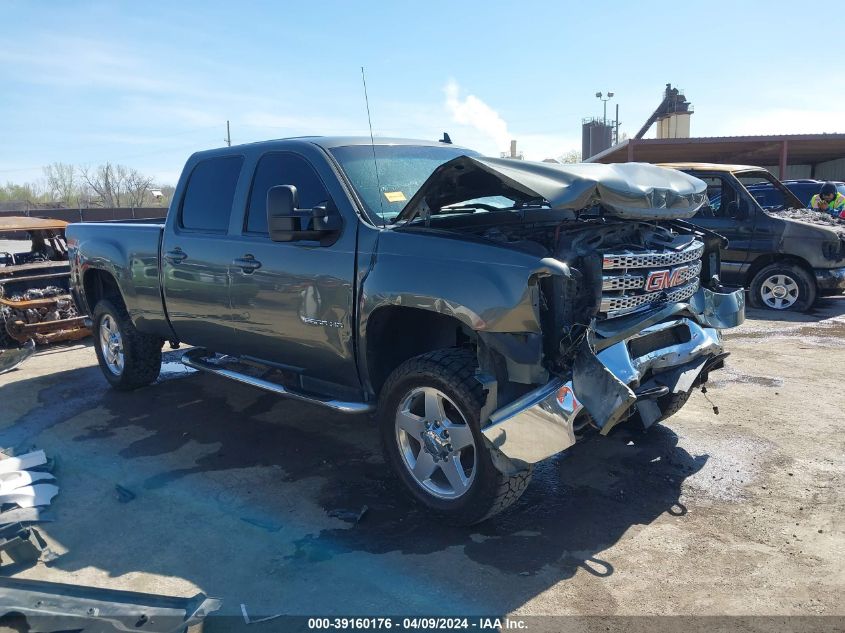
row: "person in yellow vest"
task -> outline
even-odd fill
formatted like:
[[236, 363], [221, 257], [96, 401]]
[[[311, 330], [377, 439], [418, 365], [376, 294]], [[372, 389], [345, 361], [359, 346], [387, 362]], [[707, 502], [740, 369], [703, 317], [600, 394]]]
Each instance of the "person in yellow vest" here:
[[812, 197], [810, 204], [811, 208], [831, 214], [833, 217], [845, 219], [845, 196], [837, 190], [835, 183], [831, 182], [826, 182], [821, 188], [820, 192]]

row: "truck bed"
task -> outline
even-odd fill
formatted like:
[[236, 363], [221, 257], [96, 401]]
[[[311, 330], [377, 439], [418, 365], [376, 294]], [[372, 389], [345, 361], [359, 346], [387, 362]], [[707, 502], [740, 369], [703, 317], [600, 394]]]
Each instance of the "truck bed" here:
[[[164, 225], [164, 220], [144, 221], [90, 222], [70, 224], [67, 229], [68, 244], [70, 253], [72, 287], [82, 287], [93, 282], [91, 275], [99, 274], [92, 264], [109, 273], [117, 280], [127, 309], [140, 329], [166, 337], [171, 335], [162, 299], [160, 287], [160, 248]], [[86, 306], [90, 314], [94, 306]]]

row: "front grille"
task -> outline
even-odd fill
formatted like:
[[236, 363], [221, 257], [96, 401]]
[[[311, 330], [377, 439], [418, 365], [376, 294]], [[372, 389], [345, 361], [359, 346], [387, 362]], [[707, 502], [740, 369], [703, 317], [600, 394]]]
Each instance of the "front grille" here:
[[[603, 277], [603, 290], [623, 290], [643, 288], [649, 271], [639, 271], [635, 273], [628, 273], [605, 275]], [[702, 264], [700, 260], [690, 264], [688, 269], [681, 274], [679, 281], [681, 283], [688, 281], [699, 276]]]
[[671, 250], [613, 253], [603, 254], [602, 300], [599, 311], [608, 319], [644, 309], [653, 304], [686, 300], [698, 290], [704, 244], [695, 239], [685, 248], [677, 251]]
[[682, 301], [690, 297], [698, 290], [700, 280], [696, 279], [691, 283], [669, 291], [660, 291], [652, 293], [603, 298], [601, 305], [601, 312], [606, 313], [609, 318], [628, 313], [646, 305], [660, 301], [665, 302], [671, 302]]
[[700, 260], [703, 254], [704, 246], [702, 242], [696, 240], [680, 251], [658, 251], [636, 252], [603, 255], [603, 269], [634, 268], [644, 268], [673, 266], [696, 260]]

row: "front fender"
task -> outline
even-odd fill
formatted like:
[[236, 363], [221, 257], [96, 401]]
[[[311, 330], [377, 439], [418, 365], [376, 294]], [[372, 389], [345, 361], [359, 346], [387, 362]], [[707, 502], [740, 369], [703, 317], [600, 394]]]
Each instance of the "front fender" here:
[[566, 267], [558, 262], [560, 269], [555, 271], [551, 263], [535, 256], [496, 246], [447, 237], [441, 234], [407, 233], [383, 231], [363, 284], [361, 299], [362, 322], [378, 308], [386, 306], [404, 306], [437, 312], [457, 319], [474, 331], [540, 333], [539, 312], [539, 289], [535, 280], [542, 275], [562, 273]]

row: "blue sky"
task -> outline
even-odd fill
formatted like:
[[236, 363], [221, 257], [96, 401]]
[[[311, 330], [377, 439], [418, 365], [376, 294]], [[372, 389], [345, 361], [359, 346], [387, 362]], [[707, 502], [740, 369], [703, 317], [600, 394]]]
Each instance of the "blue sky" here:
[[368, 134], [360, 67], [365, 66], [375, 135], [438, 138], [447, 129], [455, 142], [495, 156], [515, 137], [528, 158], [538, 160], [580, 148], [580, 120], [602, 113], [594, 92], [612, 90], [620, 106], [621, 131], [633, 135], [658, 104], [667, 81], [683, 89], [695, 108], [691, 133], [697, 136], [775, 133], [845, 132], [845, 53], [833, 43], [845, 17], [839, 2], [551, 2], [520, 1], [334, 2], [44, 2], [0, 0], [0, 182], [40, 179], [42, 166], [55, 161], [94, 165], [108, 161], [126, 164], [173, 185], [189, 153], [223, 144], [226, 119], [231, 121], [233, 143], [307, 134]]

